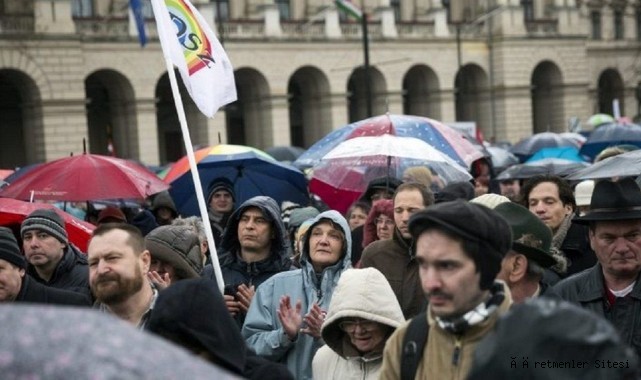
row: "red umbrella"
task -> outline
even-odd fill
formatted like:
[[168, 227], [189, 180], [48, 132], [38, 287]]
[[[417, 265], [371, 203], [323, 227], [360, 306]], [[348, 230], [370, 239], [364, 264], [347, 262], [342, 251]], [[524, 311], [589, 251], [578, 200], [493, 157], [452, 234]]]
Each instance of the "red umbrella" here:
[[43, 164], [25, 174], [0, 191], [0, 197], [28, 200], [32, 199], [43, 200], [70, 201], [80, 201], [114, 199], [144, 199], [151, 195], [168, 189], [169, 185], [165, 183], [147, 168], [135, 162], [108, 156], [89, 154], [67, 157]]
[[5, 198], [0, 198], [0, 226], [8, 227], [19, 233], [20, 226], [23, 220], [34, 211], [40, 209], [52, 209], [62, 216], [65, 222], [69, 240], [84, 252], [86, 252], [89, 239], [95, 226], [79, 219], [61, 210], [50, 204], [44, 203], [31, 203], [13, 199]]

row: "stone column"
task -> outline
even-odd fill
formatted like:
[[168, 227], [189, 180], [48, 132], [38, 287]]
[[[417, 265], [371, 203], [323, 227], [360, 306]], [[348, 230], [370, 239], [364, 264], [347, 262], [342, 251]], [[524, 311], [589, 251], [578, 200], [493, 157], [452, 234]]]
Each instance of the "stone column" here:
[[[272, 109], [272, 127], [271, 136], [266, 136], [260, 147], [264, 149], [272, 146], [283, 145], [291, 145], [289, 111], [289, 107], [287, 94], [274, 94], [271, 99]], [[264, 133], [269, 133], [266, 129]]]
[[279, 37], [282, 35], [282, 31], [280, 23], [280, 15], [277, 6], [274, 4], [270, 5], [266, 5], [263, 7], [265, 28], [265, 37]]
[[[155, 98], [137, 98], [136, 102], [137, 130], [137, 147], [139, 160], [148, 164], [159, 164], [160, 155], [158, 141], [158, 134], [156, 110]], [[184, 146], [184, 142], [181, 140], [174, 143]]]
[[338, 11], [336, 8], [330, 8], [325, 11], [325, 34], [327, 38], [334, 39], [338, 39], [342, 37], [342, 32], [340, 26]]
[[376, 13], [381, 20], [381, 30], [383, 38], [397, 38], [398, 34], [395, 23], [395, 17], [393, 8], [389, 7], [381, 7], [376, 10]]
[[[78, 99], [48, 99], [42, 101], [42, 115], [43, 137], [42, 148], [44, 148], [44, 152], [39, 152], [37, 147], [34, 153], [37, 158], [48, 161], [68, 156], [72, 153], [80, 155], [83, 151], [83, 139], [88, 142], [87, 119], [84, 98]], [[88, 152], [91, 147], [87, 147]]]

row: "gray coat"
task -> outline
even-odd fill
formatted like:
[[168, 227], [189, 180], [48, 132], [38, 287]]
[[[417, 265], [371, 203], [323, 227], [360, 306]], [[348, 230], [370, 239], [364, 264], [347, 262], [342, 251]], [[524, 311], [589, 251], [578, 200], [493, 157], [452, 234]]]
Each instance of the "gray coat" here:
[[290, 296], [292, 305], [301, 299], [303, 316], [308, 313], [313, 303], [317, 303], [324, 310], [328, 310], [332, 294], [341, 274], [351, 266], [351, 239], [350, 230], [347, 222], [341, 214], [333, 210], [320, 213], [312, 222], [312, 226], [316, 224], [322, 219], [330, 219], [341, 227], [346, 237], [345, 248], [346, 253], [338, 263], [324, 269], [319, 281], [316, 280], [316, 275], [310, 261], [308, 243], [312, 228], [309, 229], [304, 238], [305, 244], [301, 257], [301, 268], [297, 270], [282, 272], [271, 277], [259, 286], [247, 314], [242, 330], [242, 334], [249, 346], [259, 355], [268, 359], [284, 363], [297, 379], [311, 379], [312, 375], [311, 367], [312, 359], [318, 348], [323, 344], [321, 340], [301, 333], [294, 342], [290, 341], [284, 331], [277, 314], [281, 297], [285, 295]]
[[565, 300], [571, 302], [591, 311], [611, 322], [621, 335], [621, 339], [636, 350], [637, 354], [641, 355], [641, 282], [638, 277], [632, 292], [625, 297], [618, 298], [614, 305], [609, 306], [605, 295], [605, 288], [601, 264], [596, 265], [580, 273], [561, 281], [550, 290], [551, 295], [556, 295]]

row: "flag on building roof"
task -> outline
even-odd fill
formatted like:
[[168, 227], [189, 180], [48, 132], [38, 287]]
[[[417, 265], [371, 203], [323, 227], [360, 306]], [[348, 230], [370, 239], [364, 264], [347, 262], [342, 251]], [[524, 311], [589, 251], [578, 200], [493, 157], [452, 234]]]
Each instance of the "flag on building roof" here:
[[144, 21], [144, 17], [142, 8], [142, 4], [141, 0], [130, 0], [129, 3], [136, 26], [140, 43], [143, 48], [147, 41]]
[[158, 29], [158, 33], [165, 59], [169, 60], [178, 68], [186, 88], [200, 111], [208, 117], [212, 117], [220, 107], [236, 100], [237, 96], [232, 64], [222, 46], [202, 16], [188, 0], [151, 0]]
[[351, 0], [335, 0], [336, 7], [341, 10], [357, 20], [361, 20], [363, 16], [362, 10], [355, 5]]

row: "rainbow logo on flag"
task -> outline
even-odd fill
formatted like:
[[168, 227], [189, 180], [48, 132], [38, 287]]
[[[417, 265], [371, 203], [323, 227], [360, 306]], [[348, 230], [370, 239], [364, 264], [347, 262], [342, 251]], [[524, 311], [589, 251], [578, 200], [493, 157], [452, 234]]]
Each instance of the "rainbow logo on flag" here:
[[215, 61], [212, 55], [212, 45], [209, 39], [201, 27], [190, 7], [186, 4], [184, 0], [165, 0], [166, 5], [171, 19], [176, 28], [176, 35], [181, 46], [182, 47], [188, 70], [190, 76], [204, 68], [209, 68]]

